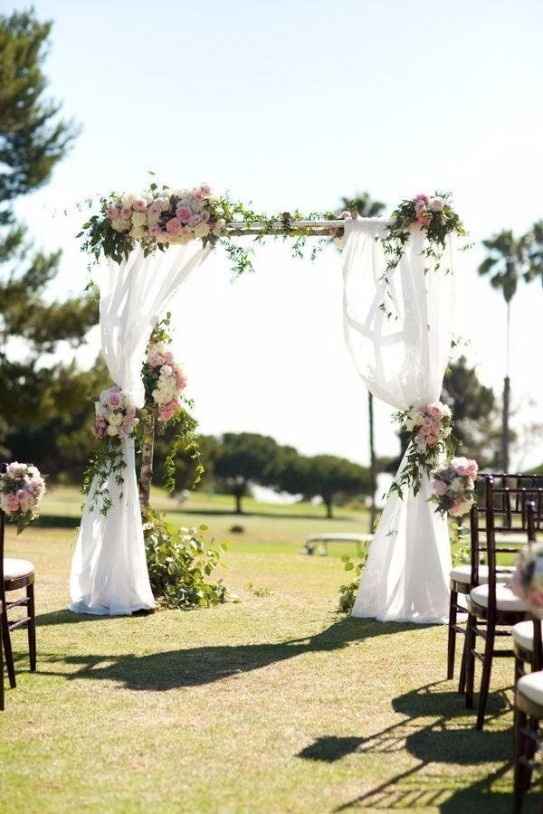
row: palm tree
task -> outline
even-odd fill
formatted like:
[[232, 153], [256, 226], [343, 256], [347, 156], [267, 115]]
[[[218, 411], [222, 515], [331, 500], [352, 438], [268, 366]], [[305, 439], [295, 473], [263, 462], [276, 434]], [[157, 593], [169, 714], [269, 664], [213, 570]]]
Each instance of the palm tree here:
[[[363, 217], [376, 217], [381, 214], [386, 207], [384, 203], [372, 199], [368, 192], [356, 193], [353, 197], [341, 197], [342, 206], [342, 210], [351, 212], [352, 216], [357, 215]], [[373, 532], [376, 524], [376, 512], [375, 497], [377, 486], [376, 458], [375, 451], [374, 424], [374, 406], [372, 394], [368, 391], [368, 410], [369, 432], [370, 460], [370, 478], [371, 498], [370, 521], [370, 531]]]
[[508, 473], [510, 460], [509, 456], [510, 436], [509, 422], [510, 412], [510, 350], [511, 304], [517, 289], [519, 281], [523, 278], [528, 281], [535, 275], [535, 263], [530, 260], [530, 247], [533, 243], [532, 235], [526, 235], [516, 238], [511, 230], [504, 230], [491, 238], [481, 242], [487, 251], [487, 256], [480, 265], [478, 270], [480, 275], [490, 274], [490, 284], [496, 289], [501, 290], [506, 304], [506, 361], [503, 392], [501, 453], [501, 463], [504, 472]]

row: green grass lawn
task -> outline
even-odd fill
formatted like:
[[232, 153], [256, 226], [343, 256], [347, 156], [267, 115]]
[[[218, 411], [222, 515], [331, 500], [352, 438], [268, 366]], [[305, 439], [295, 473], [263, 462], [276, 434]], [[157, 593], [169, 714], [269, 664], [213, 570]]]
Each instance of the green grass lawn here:
[[[13, 635], [19, 669], [19, 687], [7, 693], [7, 711], [0, 716], [0, 811], [13, 812], [88, 812], [122, 814], [136, 812], [218, 812], [228, 814], [415, 810], [419, 812], [511, 812], [512, 715], [508, 707], [513, 663], [503, 659], [493, 678], [492, 719], [484, 732], [476, 732], [453, 683], [444, 681], [446, 628], [383, 624], [336, 615], [337, 591], [345, 576], [339, 556], [309, 557], [300, 553], [305, 536], [325, 529], [367, 531], [367, 517], [351, 512], [339, 512], [336, 521], [326, 521], [318, 507], [262, 505], [248, 500], [246, 517], [229, 516], [230, 500], [200, 496], [180, 508], [159, 494], [155, 501], [183, 526], [205, 521], [219, 541], [230, 540], [222, 576], [241, 601], [194, 612], [160, 611], [148, 617], [101, 619], [75, 616], [66, 611], [68, 575], [81, 499], [74, 490], [58, 490], [47, 497], [42, 526], [29, 528], [18, 538], [9, 530], [8, 552], [33, 559], [37, 569], [39, 667], [36, 675], [27, 673], [24, 632]], [[234, 522], [246, 528], [242, 535], [228, 534]]]

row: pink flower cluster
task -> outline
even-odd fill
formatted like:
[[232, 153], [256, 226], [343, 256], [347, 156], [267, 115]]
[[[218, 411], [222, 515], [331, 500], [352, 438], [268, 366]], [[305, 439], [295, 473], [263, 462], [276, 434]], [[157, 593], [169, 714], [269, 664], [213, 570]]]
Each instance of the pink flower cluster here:
[[146, 197], [137, 197], [130, 195], [115, 198], [106, 209], [106, 215], [114, 231], [127, 234], [131, 238], [149, 245], [158, 243], [169, 244], [181, 244], [211, 235], [219, 235], [224, 229], [226, 222], [219, 207], [218, 200], [212, 196], [209, 185], [204, 184], [191, 190], [164, 190], [160, 193], [154, 192]]
[[170, 420], [182, 410], [181, 395], [187, 384], [186, 378], [181, 368], [175, 363], [172, 352], [167, 350], [164, 343], [154, 343], [149, 346], [147, 361], [153, 382], [152, 397], [158, 408], [158, 420], [165, 423]]
[[8, 465], [5, 473], [0, 474], [0, 508], [13, 519], [17, 520], [20, 525], [25, 525], [38, 516], [38, 508], [45, 491], [45, 483], [39, 471], [35, 466], [14, 462]]
[[413, 440], [418, 452], [423, 454], [438, 446], [439, 442], [444, 440], [451, 434], [451, 412], [448, 406], [440, 402], [436, 402], [420, 407], [414, 407], [400, 415], [404, 428], [409, 432], [413, 433]]
[[118, 386], [114, 385], [100, 394], [99, 400], [95, 402], [95, 431], [98, 439], [113, 438], [121, 440], [131, 437], [138, 422], [135, 408], [130, 402], [126, 395]]
[[414, 200], [416, 221], [421, 228], [430, 225], [434, 213], [441, 212], [445, 204], [445, 200], [439, 196], [428, 197], [430, 196], [421, 193], [416, 196]]
[[431, 501], [437, 504], [436, 511], [444, 514], [448, 513], [454, 517], [459, 518], [469, 513], [475, 501], [475, 482], [478, 472], [478, 465], [475, 460], [462, 457], [455, 457], [444, 467], [432, 472], [432, 496]]
[[530, 549], [523, 550], [519, 556], [511, 584], [512, 591], [528, 604], [532, 613], [540, 618], [543, 618], [543, 544], [539, 543]]

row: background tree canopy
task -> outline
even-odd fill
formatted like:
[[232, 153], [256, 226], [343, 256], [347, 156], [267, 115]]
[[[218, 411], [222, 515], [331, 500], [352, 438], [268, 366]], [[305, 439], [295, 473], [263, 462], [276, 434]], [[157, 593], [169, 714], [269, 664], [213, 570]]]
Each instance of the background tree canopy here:
[[82, 343], [88, 330], [97, 320], [97, 303], [90, 297], [82, 296], [60, 302], [46, 298], [46, 289], [58, 273], [60, 252], [45, 254], [34, 246], [24, 225], [16, 220], [13, 206], [16, 200], [35, 191], [49, 180], [54, 167], [66, 155], [76, 136], [76, 127], [60, 117], [60, 105], [46, 96], [47, 81], [43, 68], [52, 23], [38, 21], [33, 11], [0, 16], [0, 195], [0, 299], [2, 303], [0, 326], [1, 349], [0, 354], [0, 442], [4, 454], [24, 460], [31, 460], [52, 475], [62, 470], [66, 477], [80, 477], [92, 440], [84, 426], [92, 408], [92, 398], [108, 379], [102, 364], [88, 372], [78, 371], [73, 362], [62, 363], [51, 360], [62, 342], [75, 349]]

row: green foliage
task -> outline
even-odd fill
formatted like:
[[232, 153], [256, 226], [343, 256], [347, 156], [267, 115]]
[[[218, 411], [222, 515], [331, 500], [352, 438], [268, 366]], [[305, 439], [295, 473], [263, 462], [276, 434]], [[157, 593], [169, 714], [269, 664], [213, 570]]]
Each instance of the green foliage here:
[[0, 164], [5, 165], [9, 171], [0, 173], [0, 201], [5, 202], [33, 191], [41, 186], [48, 180], [55, 165], [62, 159], [75, 136], [74, 126], [58, 119], [60, 105], [43, 97], [48, 82], [42, 69], [51, 29], [51, 22], [38, 22], [33, 10], [0, 15]]
[[242, 510], [242, 497], [246, 494], [250, 481], [264, 486], [276, 486], [276, 465], [279, 449], [277, 444], [273, 438], [253, 433], [225, 433], [220, 440], [214, 464], [215, 476], [227, 492], [234, 495], [236, 499], [236, 508], [239, 514]]
[[203, 464], [198, 435], [196, 431], [198, 424], [196, 420], [189, 414], [187, 410], [183, 410], [169, 422], [175, 430], [175, 435], [163, 460], [163, 486], [171, 495], [175, 491], [177, 483], [176, 473], [178, 456], [182, 456], [185, 461], [190, 461], [192, 474], [190, 481], [190, 488], [194, 489], [199, 485], [206, 471]]
[[480, 469], [495, 466], [499, 453], [500, 420], [498, 404], [493, 390], [480, 382], [476, 368], [469, 366], [465, 355], [450, 364], [445, 375], [441, 400], [452, 408], [453, 434], [458, 443], [461, 454], [478, 461]]
[[[5, 348], [0, 354], [0, 446], [6, 455], [21, 460], [33, 460], [46, 474], [55, 475], [62, 471], [75, 477], [81, 474], [91, 438], [83, 428], [90, 414], [87, 392], [101, 376], [101, 365], [89, 372], [78, 372], [73, 364], [53, 363], [46, 355], [55, 353], [59, 342], [66, 341], [74, 348], [82, 343], [88, 330], [98, 319], [97, 301], [91, 296], [76, 297], [65, 301], [52, 301], [45, 291], [57, 273], [61, 253], [45, 254], [34, 249], [24, 226], [16, 223], [12, 206], [16, 198], [34, 191], [47, 182], [55, 166], [65, 155], [75, 136], [75, 128], [59, 119], [59, 105], [45, 98], [46, 81], [43, 68], [51, 27], [50, 22], [38, 22], [33, 11], [0, 15], [0, 164], [7, 170], [0, 173], [0, 344]], [[8, 339], [18, 342], [18, 354], [13, 358], [6, 349]]]
[[226, 589], [221, 580], [212, 583], [209, 578], [219, 563], [224, 545], [219, 548], [207, 543], [205, 537], [208, 528], [203, 524], [197, 528], [185, 528], [177, 529], [166, 522], [161, 514], [149, 509], [144, 518], [144, 530], [147, 561], [152, 590], [156, 599], [169, 608], [185, 609], [214, 606], [226, 601]]
[[338, 608], [339, 612], [347, 614], [351, 613], [354, 605], [360, 581], [361, 574], [367, 559], [367, 553], [364, 553], [361, 558], [354, 559], [346, 555], [342, 557], [345, 571], [353, 578], [349, 582], [340, 586], [339, 591], [339, 604]]
[[[121, 443], [117, 440], [106, 438], [98, 442], [84, 474], [82, 488], [83, 493], [90, 498], [90, 507], [92, 511], [98, 510], [103, 516], [107, 515], [112, 505], [112, 496], [107, 482], [112, 476], [112, 481], [118, 488], [124, 484], [123, 471], [125, 464]], [[95, 485], [92, 490], [93, 481]]]
[[311, 457], [300, 456], [292, 447], [282, 448], [277, 464], [276, 485], [280, 491], [286, 491], [292, 494], [301, 494], [306, 498], [320, 497], [323, 501], [329, 518], [333, 517], [333, 504], [352, 496], [365, 495], [371, 493], [371, 481], [368, 469], [341, 457], [329, 455], [319, 455]]

